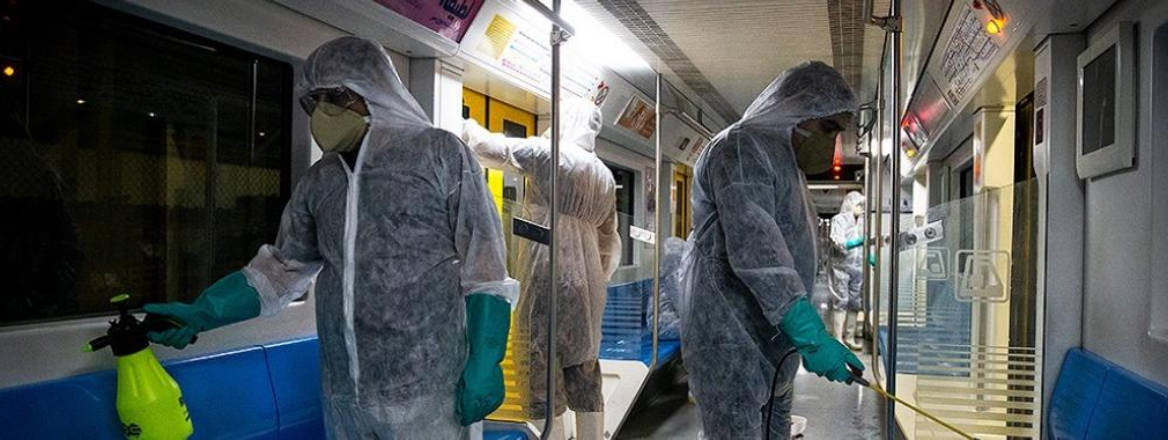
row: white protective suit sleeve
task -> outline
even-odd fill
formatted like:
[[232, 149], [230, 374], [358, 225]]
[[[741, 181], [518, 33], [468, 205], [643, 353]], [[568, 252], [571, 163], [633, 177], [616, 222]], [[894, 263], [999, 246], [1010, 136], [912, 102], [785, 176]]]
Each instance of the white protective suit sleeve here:
[[302, 297], [308, 290], [323, 264], [316, 242], [316, 225], [308, 206], [307, 199], [313, 173], [309, 172], [297, 185], [282, 215], [280, 227], [275, 245], [265, 244], [242, 271], [250, 284], [259, 293], [262, 316], [272, 316], [296, 299]]
[[[455, 246], [461, 259], [460, 283], [464, 294], [485, 293], [500, 296], [514, 306], [518, 300], [519, 286], [517, 281], [508, 277], [506, 266], [505, 247], [501, 245], [502, 231], [492, 196], [484, 178], [482, 168], [468, 149], [464, 155], [463, 176], [458, 187], [454, 188], [448, 203], [455, 232]], [[451, 141], [457, 142], [452, 136]]]
[[550, 148], [547, 138], [540, 137], [518, 138], [511, 138], [499, 133], [491, 133], [472, 119], [464, 119], [461, 139], [468, 145], [484, 166], [497, 169], [510, 169], [521, 173], [526, 172], [533, 172], [541, 169], [536, 167], [545, 166], [550, 157]]

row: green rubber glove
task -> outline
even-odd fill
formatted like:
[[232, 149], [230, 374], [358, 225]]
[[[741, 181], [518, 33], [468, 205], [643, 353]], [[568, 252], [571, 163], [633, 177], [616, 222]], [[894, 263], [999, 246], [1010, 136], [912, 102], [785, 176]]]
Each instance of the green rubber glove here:
[[869, 265], [874, 267], [876, 265], [877, 261], [876, 256], [873, 254], [869, 254], [868, 257], [868, 261]]
[[511, 308], [507, 301], [497, 295], [481, 294], [470, 294], [466, 299], [467, 335], [469, 354], [458, 387], [456, 410], [461, 424], [467, 426], [483, 419], [502, 404], [505, 396], [505, 389], [502, 370], [499, 364], [504, 360], [510, 323]]
[[863, 245], [864, 243], [864, 237], [858, 237], [847, 241], [844, 244], [844, 250], [850, 250]]
[[258, 292], [248, 284], [244, 273], [236, 271], [221, 279], [203, 291], [192, 304], [177, 302], [146, 304], [143, 309], [148, 313], [161, 315], [183, 323], [183, 326], [159, 332], [150, 332], [146, 335], [151, 341], [179, 349], [186, 347], [198, 333], [259, 316], [261, 308]]
[[863, 363], [845, 346], [826, 332], [822, 321], [814, 308], [805, 297], [801, 297], [785, 314], [779, 327], [795, 345], [803, 360], [803, 364], [806, 369], [831, 381], [851, 383], [851, 374], [848, 368], [849, 364], [861, 373], [864, 369]]

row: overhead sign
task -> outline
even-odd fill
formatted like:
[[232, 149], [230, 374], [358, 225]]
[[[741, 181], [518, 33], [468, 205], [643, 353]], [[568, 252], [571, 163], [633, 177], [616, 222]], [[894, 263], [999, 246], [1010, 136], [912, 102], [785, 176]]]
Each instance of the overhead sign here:
[[[527, 88], [550, 96], [551, 78], [551, 52], [550, 37], [551, 25], [539, 17], [528, 17], [505, 6], [503, 2], [487, 2], [480, 12], [482, 16], [470, 29], [461, 45], [464, 53], [500, 70], [505, 74], [519, 81]], [[581, 97], [591, 97], [602, 79], [595, 60], [587, 60], [571, 49], [572, 45], [564, 45], [564, 55], [561, 59], [561, 87], [566, 96]]]
[[373, 0], [377, 3], [421, 25], [426, 27], [455, 42], [460, 42], [466, 33], [485, 0]]

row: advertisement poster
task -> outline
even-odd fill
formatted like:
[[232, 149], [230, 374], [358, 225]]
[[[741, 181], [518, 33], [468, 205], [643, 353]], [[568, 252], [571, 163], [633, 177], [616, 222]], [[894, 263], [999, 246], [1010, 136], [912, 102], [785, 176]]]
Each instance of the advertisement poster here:
[[455, 42], [460, 42], [474, 18], [483, 4], [484, 0], [373, 0], [377, 3], [409, 19], [430, 29]]
[[650, 139], [655, 131], [656, 116], [654, 106], [642, 99], [634, 94], [624, 108], [615, 125], [623, 127], [646, 139]]
[[698, 159], [706, 147], [709, 142], [703, 138], [698, 138], [695, 142], [688, 156], [687, 155], [687, 160], [690, 164], [694, 164]]

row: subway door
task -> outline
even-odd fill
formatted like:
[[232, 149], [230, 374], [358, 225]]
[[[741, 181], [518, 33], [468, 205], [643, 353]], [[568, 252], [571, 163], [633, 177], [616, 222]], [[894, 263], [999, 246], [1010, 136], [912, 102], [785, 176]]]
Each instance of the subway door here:
[[[463, 117], [473, 119], [493, 133], [501, 132], [510, 137], [527, 137], [534, 134], [535, 115], [491, 99], [482, 94], [464, 87], [463, 92]], [[501, 407], [489, 416], [490, 420], [521, 422], [526, 421], [524, 407], [527, 374], [522, 370], [528, 364], [523, 361], [527, 351], [522, 345], [516, 325], [516, 318], [513, 314], [506, 355], [502, 365], [506, 387], [506, 397]], [[510, 223], [514, 213], [519, 210], [518, 199], [523, 180], [519, 176], [496, 169], [485, 168], [485, 178], [495, 201], [497, 210], [501, 218], [507, 250], [508, 270], [513, 278], [516, 273], [516, 244], [511, 232]]]
[[684, 164], [675, 164], [674, 167], [672, 185], [672, 202], [671, 206], [673, 222], [673, 235], [683, 239], [687, 238], [691, 229], [692, 229], [689, 191], [692, 178], [692, 169]]

